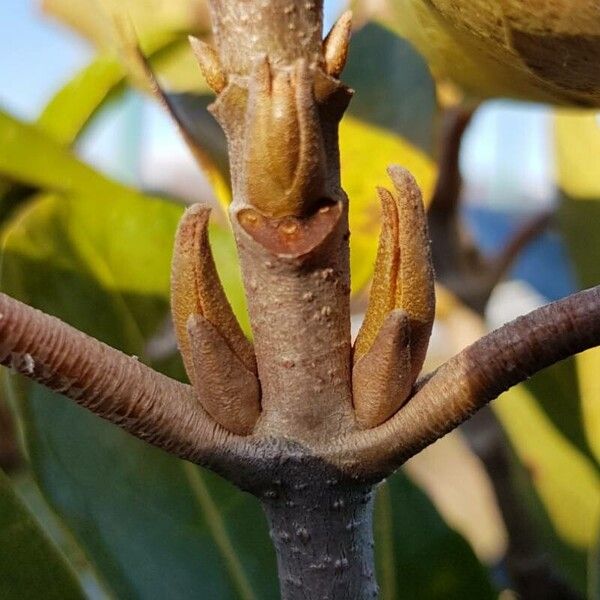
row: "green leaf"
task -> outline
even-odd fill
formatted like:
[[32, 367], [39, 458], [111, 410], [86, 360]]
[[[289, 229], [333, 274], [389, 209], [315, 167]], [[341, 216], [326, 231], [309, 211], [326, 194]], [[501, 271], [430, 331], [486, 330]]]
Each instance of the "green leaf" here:
[[466, 541], [444, 523], [426, 495], [410, 482], [403, 473], [397, 473], [379, 488], [375, 511], [376, 558], [381, 600], [395, 600], [401, 598], [417, 598], [421, 600], [445, 600], [469, 598], [490, 599], [498, 597], [484, 568], [481, 564]]
[[354, 33], [351, 40], [348, 61], [343, 74], [343, 81], [356, 91], [347, 113], [362, 121], [390, 131], [401, 137], [408, 143], [429, 155], [433, 154], [435, 141], [435, 117], [437, 110], [435, 84], [423, 59], [408, 42], [380, 23], [370, 22]]
[[[45, 388], [21, 380], [18, 391], [21, 420], [32, 465], [43, 491], [67, 524], [102, 577], [119, 598], [275, 598], [277, 588], [273, 553], [264, 518], [257, 502], [215, 476], [176, 459], [132, 437]], [[169, 265], [173, 236], [182, 208], [163, 201], [133, 195], [107, 197], [100, 201], [86, 196], [68, 197], [49, 195], [33, 201], [14, 218], [4, 235], [2, 286], [5, 291], [52, 314], [126, 352], [138, 355], [144, 361], [147, 339], [161, 328], [168, 314]], [[231, 243], [231, 236], [221, 232], [212, 239], [214, 246]], [[171, 361], [171, 375], [182, 374], [180, 361]]]
[[[594, 380], [600, 385], [600, 379], [596, 376], [585, 385], [583, 381], [582, 363], [588, 361], [594, 352], [593, 350], [588, 353], [567, 359], [537, 374], [527, 381], [524, 385], [551, 422], [569, 442], [593, 464], [596, 462], [593, 449], [594, 439], [587, 435], [585, 419], [586, 409], [593, 410], [593, 406], [585, 406], [584, 401], [584, 390], [590, 386], [594, 386]], [[597, 372], [591, 368], [586, 371], [593, 374]], [[590, 397], [593, 397], [593, 389], [589, 389]]]
[[43, 111], [37, 121], [37, 127], [56, 141], [66, 146], [73, 144], [99, 109], [103, 106], [112, 93], [116, 92], [124, 82], [125, 74], [123, 68], [117, 59], [111, 56], [99, 56], [83, 69], [55, 94]]
[[0, 112], [0, 174], [14, 181], [37, 188], [61, 192], [85, 194], [100, 199], [122, 195], [128, 188], [107, 179], [79, 160], [68, 150], [32, 125], [23, 123], [4, 112]]
[[72, 600], [86, 598], [74, 574], [65, 559], [47, 537], [35, 519], [14, 491], [8, 477], [0, 470], [0, 597], [4, 600], [24, 600], [42, 598], [50, 600]]
[[[532, 549], [534, 555], [541, 553], [551, 569], [568, 585], [583, 596], [587, 590], [588, 582], [588, 571], [587, 558], [585, 549], [577, 548], [567, 543], [557, 530], [543, 498], [536, 487], [536, 476], [535, 465], [524, 462], [517, 452], [515, 443], [509, 442], [507, 449], [509, 460], [509, 483], [513, 498], [513, 502], [517, 502], [521, 505], [522, 515], [528, 519], [527, 524], [532, 543], [536, 545]], [[513, 522], [513, 527], [517, 527]]]
[[600, 125], [596, 111], [576, 109], [570, 110], [562, 109], [556, 111], [554, 119], [557, 175], [557, 182], [563, 192], [569, 197], [575, 200], [598, 200], [600, 196], [600, 177], [597, 172], [600, 167]]
[[[43, 110], [36, 123], [37, 127], [58, 142], [66, 146], [72, 145], [82, 133], [93, 118], [109, 99], [113, 98], [124, 90], [127, 77], [127, 72], [124, 66], [112, 52], [98, 56], [80, 71], [57, 92]], [[172, 35], [163, 35], [155, 38], [144, 46], [145, 54], [155, 62], [163, 62], [175, 48], [182, 44], [181, 39]]]
[[[528, 4], [503, 0], [478, 0], [382, 0], [375, 9], [383, 19], [414, 44], [427, 59], [438, 80], [449, 80], [475, 98], [507, 97], [531, 101], [593, 106], [598, 104], [598, 84], [597, 65], [599, 23], [595, 11], [586, 10], [585, 1], [573, 0], [553, 10], [534, 9]], [[356, 0], [356, 4], [369, 5], [365, 0]]]

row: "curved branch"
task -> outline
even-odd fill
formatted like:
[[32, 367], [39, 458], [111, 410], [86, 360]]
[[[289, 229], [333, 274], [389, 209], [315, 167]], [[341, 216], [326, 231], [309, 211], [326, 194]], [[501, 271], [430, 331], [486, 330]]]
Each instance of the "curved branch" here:
[[390, 472], [424, 448], [447, 434], [500, 394], [539, 371], [559, 361], [600, 344], [600, 285], [540, 308], [505, 325], [482, 338], [448, 361], [421, 383], [411, 400], [382, 426], [352, 437], [352, 455], [356, 456], [362, 470], [383, 473]]
[[5, 295], [0, 293], [0, 362], [55, 391], [65, 395], [92, 412], [116, 424], [137, 437], [180, 457], [197, 462], [210, 462], [210, 457], [218, 451], [229, 434], [214, 424], [198, 404], [192, 387], [162, 375], [131, 357], [85, 334], [57, 319]]

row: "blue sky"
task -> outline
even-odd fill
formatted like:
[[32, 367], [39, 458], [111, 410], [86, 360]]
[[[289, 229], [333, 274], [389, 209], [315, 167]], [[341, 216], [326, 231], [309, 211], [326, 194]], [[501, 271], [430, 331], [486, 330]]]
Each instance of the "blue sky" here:
[[22, 118], [31, 119], [37, 115], [54, 91], [70, 78], [73, 72], [87, 63], [93, 52], [87, 44], [65, 27], [42, 15], [35, 0], [0, 0], [0, 105]]

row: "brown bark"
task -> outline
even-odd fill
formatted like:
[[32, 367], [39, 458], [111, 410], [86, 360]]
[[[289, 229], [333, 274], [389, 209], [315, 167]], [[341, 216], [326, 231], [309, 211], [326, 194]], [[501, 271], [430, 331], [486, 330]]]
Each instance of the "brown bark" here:
[[224, 430], [219, 433], [196, 402], [193, 388], [164, 376], [144, 365], [135, 357], [128, 356], [98, 341], [54, 318], [0, 293], [0, 363], [70, 398], [94, 413], [116, 424], [138, 437], [183, 458], [201, 461], [203, 457], [219, 450], [218, 435], [225, 439], [230, 435]]

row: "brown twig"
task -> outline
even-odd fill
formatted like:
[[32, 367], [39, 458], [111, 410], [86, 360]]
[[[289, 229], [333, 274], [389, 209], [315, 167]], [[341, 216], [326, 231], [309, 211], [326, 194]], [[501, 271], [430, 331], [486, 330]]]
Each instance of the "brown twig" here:
[[[136, 357], [128, 356], [54, 318], [28, 306], [4, 294], [0, 294], [0, 363], [72, 399], [92, 412], [118, 425], [135, 436], [178, 456], [202, 462], [207, 455], [218, 446], [220, 430], [200, 408], [191, 387], [164, 376], [139, 362]], [[221, 437], [228, 435], [223, 430]]]
[[365, 434], [353, 436], [353, 452], [361, 455], [364, 462], [370, 454], [371, 464], [376, 463], [385, 471], [393, 469], [424, 448], [447, 434], [492, 400], [511, 387], [525, 380], [535, 373], [567, 357], [600, 344], [600, 285], [540, 308], [507, 324], [485, 336], [448, 361], [419, 385], [413, 397], [395, 416], [382, 426]]
[[455, 107], [446, 111], [443, 119], [438, 162], [439, 173], [432, 199], [429, 206], [429, 214], [454, 214], [458, 208], [462, 187], [462, 179], [459, 164], [461, 146], [464, 134], [471, 121], [476, 109], [472, 108]]

